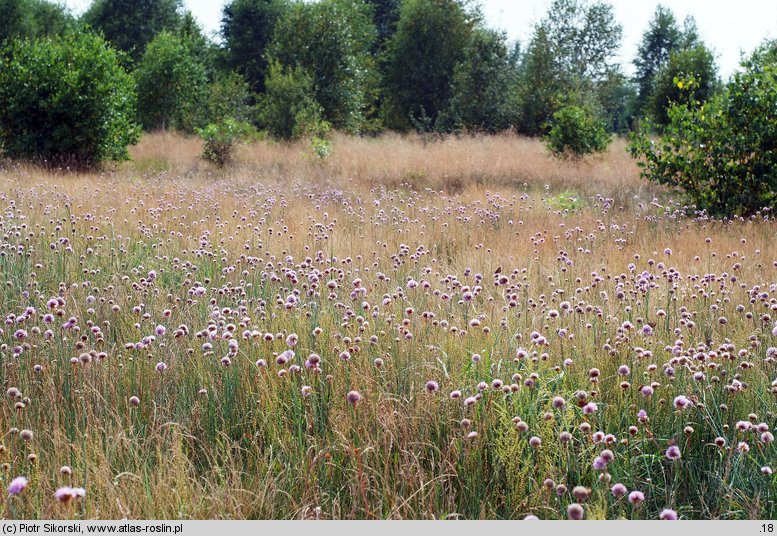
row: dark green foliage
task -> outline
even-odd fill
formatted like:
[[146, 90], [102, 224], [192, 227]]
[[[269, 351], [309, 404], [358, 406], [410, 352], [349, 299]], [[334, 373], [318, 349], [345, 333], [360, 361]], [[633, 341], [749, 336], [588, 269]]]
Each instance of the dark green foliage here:
[[276, 62], [270, 65], [266, 83], [266, 92], [262, 97], [259, 105], [260, 113], [260, 124], [274, 137], [282, 139], [297, 139], [322, 128], [322, 118], [323, 110], [315, 99], [314, 84], [313, 80], [306, 70], [299, 67], [285, 69]]
[[301, 68], [312, 78], [315, 101], [321, 106], [323, 118], [334, 127], [350, 132], [358, 132], [364, 122], [366, 110], [375, 80], [375, 69], [371, 51], [375, 36], [375, 30], [371, 20], [369, 7], [360, 0], [323, 0], [312, 4], [299, 1], [293, 3], [276, 25], [273, 41], [268, 50], [268, 57], [290, 72]]
[[579, 106], [566, 106], [554, 113], [551, 127], [545, 139], [547, 147], [554, 155], [578, 158], [588, 154], [606, 151], [612, 137], [607, 132], [605, 123], [594, 113]]
[[648, 112], [657, 125], [664, 126], [669, 122], [668, 109], [672, 104], [683, 104], [697, 101], [702, 103], [709, 99], [719, 88], [720, 84], [718, 79], [714, 56], [712, 52], [701, 43], [693, 47], [680, 49], [671, 53], [667, 62], [658, 72], [655, 77], [653, 91], [648, 101]]
[[194, 56], [189, 44], [178, 35], [163, 31], [149, 43], [135, 72], [138, 92], [138, 117], [143, 127], [150, 130], [173, 128], [190, 132], [198, 125], [204, 107], [206, 94], [206, 69]]
[[60, 5], [43, 0], [0, 0], [0, 42], [13, 38], [29, 38], [63, 34], [67, 30], [72, 29], [75, 23], [74, 19], [66, 9]]
[[379, 48], [392, 36], [396, 28], [399, 18], [401, 0], [365, 0], [366, 3], [372, 7], [372, 17], [377, 33], [377, 37], [376, 42]]
[[546, 28], [541, 25], [536, 27], [519, 71], [519, 131], [530, 136], [540, 135], [546, 132], [549, 119], [558, 108], [560, 99], [560, 94], [558, 85], [559, 75], [555, 63], [555, 58]]
[[[607, 122], [616, 124], [621, 120], [613, 118], [623, 113], [623, 98], [628, 89], [624, 84], [614, 88], [615, 83], [623, 82], [615, 55], [620, 46], [622, 27], [614, 21], [612, 6], [603, 2], [590, 2], [586, 0], [553, 0], [545, 18], [536, 26], [521, 65], [518, 88], [521, 115], [518, 130], [529, 135], [546, 134], [553, 115], [563, 105], [577, 105], [606, 112], [614, 116]], [[596, 101], [592, 108], [588, 104], [591, 100]]]
[[491, 30], [478, 28], [472, 35], [470, 42], [465, 51], [465, 59], [456, 66], [453, 79], [452, 95], [447, 109], [439, 121], [448, 126], [443, 130], [465, 130], [493, 133], [509, 129], [515, 122], [517, 113], [514, 90], [517, 72], [509, 54], [504, 34]]
[[273, 37], [275, 25], [288, 7], [288, 0], [233, 0], [225, 5], [222, 18], [222, 33], [226, 50], [226, 57], [229, 67], [243, 75], [253, 91], [263, 92], [267, 66], [265, 55], [266, 49]]
[[635, 87], [627, 77], [621, 71], [617, 70], [608, 74], [606, 78], [597, 84], [596, 89], [598, 100], [602, 110], [603, 117], [607, 124], [607, 131], [622, 134], [628, 132], [631, 128], [636, 107], [637, 91]]
[[254, 110], [251, 104], [252, 97], [249, 85], [242, 76], [235, 72], [231, 72], [224, 74], [219, 74], [207, 87], [207, 102], [205, 112], [205, 122], [214, 123], [225, 117], [232, 117], [241, 122], [251, 122], [254, 118]]
[[82, 20], [95, 29], [101, 31], [107, 40], [115, 47], [130, 54], [134, 60], [138, 60], [142, 55], [147, 44], [161, 31], [175, 31], [179, 28], [181, 21], [181, 0], [96, 0], [84, 14]]
[[684, 191], [697, 208], [715, 216], [750, 215], [765, 208], [777, 208], [777, 65], [765, 46], [743, 64], [744, 70], [734, 75], [723, 92], [704, 103], [695, 102], [671, 106], [668, 111], [668, 123], [659, 141], [652, 141], [647, 128], [634, 136], [630, 150], [639, 159], [643, 177]]
[[714, 92], [717, 82], [713, 55], [704, 45], [699, 38], [695, 20], [691, 17], [686, 18], [681, 29], [671, 10], [659, 4], [643, 36], [634, 63], [636, 70], [635, 82], [638, 90], [635, 106], [635, 114], [641, 116], [650, 116], [659, 126], [668, 122], [667, 109], [672, 102], [688, 102], [688, 91], [678, 91], [675, 82], [676, 77], [686, 77], [693, 74], [701, 85], [697, 88], [699, 100], [704, 101]]
[[127, 146], [138, 141], [139, 129], [134, 122], [136, 101], [133, 78], [120, 67], [119, 56], [100, 36], [85, 31], [58, 37], [12, 42], [4, 51], [0, 68], [0, 138], [4, 155], [16, 159], [28, 159], [49, 164], [83, 167], [94, 166], [105, 160], [120, 160], [128, 158]]
[[653, 93], [654, 78], [661, 68], [668, 62], [670, 54], [681, 46], [682, 34], [672, 11], [662, 5], [658, 5], [646, 31], [643, 35], [634, 64], [636, 70], [635, 81], [638, 87], [638, 94], [637, 107], [640, 112], [644, 110], [649, 97]]
[[234, 156], [234, 152], [238, 144], [249, 140], [256, 136], [256, 132], [253, 126], [248, 123], [238, 121], [231, 118], [226, 118], [219, 122], [210, 124], [205, 127], [196, 131], [204, 141], [202, 157], [205, 160], [219, 167], [223, 167], [230, 163]]
[[185, 11], [182, 16], [179, 26], [174, 33], [186, 44], [190, 54], [194, 60], [200, 64], [205, 68], [207, 77], [209, 81], [213, 80], [230, 72], [230, 71], [224, 64], [223, 58], [224, 54], [220, 47], [208, 38], [203, 31], [193, 14], [189, 11]]
[[424, 129], [434, 128], [438, 115], [448, 107], [456, 67], [465, 57], [465, 51], [477, 20], [460, 0], [406, 0], [402, 3], [397, 29], [388, 43], [384, 84], [386, 92], [383, 113], [387, 127], [405, 131], [415, 125]]

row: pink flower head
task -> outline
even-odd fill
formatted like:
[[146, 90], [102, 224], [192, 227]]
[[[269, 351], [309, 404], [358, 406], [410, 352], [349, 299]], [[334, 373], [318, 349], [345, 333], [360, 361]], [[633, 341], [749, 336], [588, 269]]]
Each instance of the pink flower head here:
[[612, 486], [611, 491], [615, 498], [620, 498], [626, 495], [628, 492], [627, 488], [621, 483], [617, 483]]
[[582, 520], [584, 515], [584, 509], [579, 503], [573, 503], [568, 506], [567, 510], [568, 518], [571, 520]]
[[665, 453], [666, 457], [671, 460], [676, 460], [680, 459], [681, 455], [680, 449], [676, 445], [672, 445], [667, 448], [667, 449]]
[[683, 410], [693, 405], [692, 401], [687, 398], [687, 397], [683, 395], [678, 395], [674, 400], [674, 407], [679, 410]]
[[671, 509], [663, 509], [659, 515], [659, 519], [662, 520], [677, 520], [678, 516], [677, 512]]
[[84, 488], [73, 488], [66, 486], [57, 489], [54, 495], [57, 501], [64, 504], [68, 505], [72, 499], [84, 497], [86, 492]]
[[348, 402], [349, 403], [355, 406], [357, 402], [359, 402], [362, 398], [359, 392], [354, 390], [347, 392], [346, 398]]
[[27, 478], [23, 476], [18, 476], [11, 481], [7, 489], [9, 495], [15, 496], [21, 494], [27, 486], [29, 482]]
[[631, 504], [636, 505], [644, 501], [645, 499], [644, 495], [642, 492], [638, 491], [632, 491], [628, 496], [628, 500]]

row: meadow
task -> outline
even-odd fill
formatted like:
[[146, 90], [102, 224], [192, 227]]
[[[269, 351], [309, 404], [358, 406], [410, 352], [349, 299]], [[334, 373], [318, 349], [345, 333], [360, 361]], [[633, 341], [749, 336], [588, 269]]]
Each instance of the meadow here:
[[4, 518], [256, 519], [526, 519], [744, 519], [777, 517], [774, 431], [777, 421], [777, 226], [768, 213], [729, 222], [686, 216], [676, 195], [642, 182], [621, 141], [603, 155], [573, 162], [550, 159], [539, 142], [511, 136], [433, 141], [391, 135], [378, 139], [334, 138], [332, 155], [319, 161], [301, 145], [261, 142], [242, 148], [234, 166], [220, 171], [199, 160], [198, 140], [155, 133], [132, 149], [133, 161], [99, 173], [79, 174], [6, 164], [0, 172], [0, 376], [2, 380], [0, 478]]

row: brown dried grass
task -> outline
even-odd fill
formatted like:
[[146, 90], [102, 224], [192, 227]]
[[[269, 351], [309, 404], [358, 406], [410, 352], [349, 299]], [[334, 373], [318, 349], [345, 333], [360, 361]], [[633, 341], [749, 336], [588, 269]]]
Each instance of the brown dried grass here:
[[278, 181], [291, 179], [315, 183], [352, 182], [371, 187], [382, 185], [391, 188], [407, 185], [417, 189], [429, 188], [454, 193], [471, 186], [509, 187], [522, 190], [548, 188], [554, 191], [573, 190], [585, 195], [601, 194], [619, 197], [643, 192], [649, 186], [638, 177], [638, 169], [626, 150], [626, 140], [616, 139], [606, 153], [574, 161], [552, 158], [540, 140], [514, 135], [448, 137], [430, 141], [416, 135], [386, 134], [376, 138], [359, 138], [337, 134], [333, 137], [331, 155], [322, 160], [313, 156], [305, 142], [282, 143], [270, 141], [260, 141], [241, 147], [233, 165], [225, 170], [217, 170], [200, 159], [201, 143], [199, 139], [174, 133], [154, 133], [145, 135], [139, 144], [131, 149], [133, 162], [119, 167], [124, 172], [161, 173], [194, 178], [226, 174], [239, 179]]

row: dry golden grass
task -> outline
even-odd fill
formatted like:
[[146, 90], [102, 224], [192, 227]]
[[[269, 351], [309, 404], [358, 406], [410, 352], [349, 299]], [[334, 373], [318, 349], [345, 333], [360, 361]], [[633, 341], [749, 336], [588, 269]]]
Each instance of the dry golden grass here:
[[[239, 150], [235, 164], [226, 172], [230, 177], [284, 181], [290, 178], [309, 183], [324, 184], [342, 179], [353, 180], [364, 185], [394, 187], [407, 184], [415, 189], [429, 188], [455, 193], [473, 185], [509, 187], [519, 190], [549, 188], [554, 191], [573, 190], [586, 196], [607, 191], [621, 201], [635, 194], [650, 195], [658, 190], [638, 178], [638, 169], [626, 150], [626, 140], [616, 139], [605, 154], [592, 156], [576, 161], [561, 160], [550, 156], [540, 140], [515, 135], [450, 137], [442, 140], [426, 141], [418, 135], [387, 134], [377, 138], [357, 138], [337, 134], [333, 137], [331, 153], [324, 161], [312, 156], [305, 142], [287, 143], [263, 141], [244, 146]], [[188, 177], [221, 173], [200, 159], [201, 143], [199, 139], [172, 133], [147, 134], [131, 152], [134, 162], [122, 168], [152, 174], [160, 172]]]

